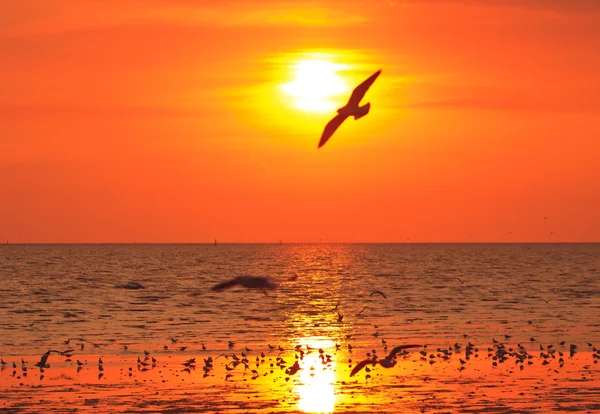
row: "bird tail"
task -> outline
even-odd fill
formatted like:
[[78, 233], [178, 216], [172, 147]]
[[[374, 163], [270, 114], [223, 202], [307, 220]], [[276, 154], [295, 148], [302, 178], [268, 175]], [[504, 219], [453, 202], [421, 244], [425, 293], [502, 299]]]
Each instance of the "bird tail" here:
[[370, 103], [367, 103], [367, 104], [360, 107], [358, 107], [358, 109], [353, 115], [355, 120], [359, 119], [363, 117], [369, 113], [370, 107]]

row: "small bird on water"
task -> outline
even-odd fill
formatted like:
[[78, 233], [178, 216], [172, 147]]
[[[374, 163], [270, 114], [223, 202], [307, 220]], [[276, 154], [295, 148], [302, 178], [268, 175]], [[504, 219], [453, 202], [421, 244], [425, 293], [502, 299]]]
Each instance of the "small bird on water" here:
[[370, 109], [370, 102], [360, 107], [359, 105], [365, 94], [381, 73], [381, 69], [380, 69], [355, 88], [352, 93], [347, 104], [337, 110], [337, 114], [326, 126], [322, 134], [318, 147], [321, 148], [331, 137], [340, 126], [349, 116], [353, 116], [355, 120], [356, 120], [368, 114]]

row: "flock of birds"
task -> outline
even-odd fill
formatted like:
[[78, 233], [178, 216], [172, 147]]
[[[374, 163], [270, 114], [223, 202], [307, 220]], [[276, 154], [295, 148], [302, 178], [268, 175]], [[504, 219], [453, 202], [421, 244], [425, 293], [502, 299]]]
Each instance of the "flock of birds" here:
[[[227, 345], [228, 350], [215, 357], [209, 356], [203, 359], [202, 369], [204, 378], [212, 374], [217, 359], [224, 358], [225, 381], [231, 379], [239, 367], [243, 368], [242, 373], [251, 375], [252, 379], [276, 373], [282, 376], [286, 382], [303, 368], [301, 364], [307, 354], [316, 353], [324, 370], [331, 369], [335, 357], [338, 364], [343, 356], [337, 353], [342, 350], [348, 357], [349, 378], [365, 370], [365, 380], [372, 378], [371, 374], [376, 367], [387, 369], [395, 367], [400, 357], [405, 358], [416, 356], [420, 362], [433, 365], [439, 362], [449, 362], [458, 359], [458, 371], [465, 370], [469, 361], [476, 359], [488, 359], [493, 369], [510, 360], [521, 370], [536, 363], [546, 366], [557, 373], [565, 365], [567, 358], [573, 358], [579, 346], [562, 341], [556, 344], [541, 344], [533, 337], [529, 338], [528, 347], [519, 343], [510, 346], [507, 342], [512, 336], [505, 335], [505, 341], [492, 340], [492, 346], [478, 346], [470, 342], [466, 344], [456, 343], [447, 347], [439, 347], [433, 350], [429, 349], [427, 345], [410, 344], [397, 346], [381, 358], [376, 349], [369, 350], [359, 362], [354, 362], [352, 356], [358, 353], [356, 348], [348, 342], [344, 351], [338, 342], [333, 349], [312, 348], [305, 344], [298, 344], [292, 347], [285, 348], [280, 345], [271, 345], [251, 356], [253, 350], [247, 347], [241, 348], [239, 356], [236, 352], [236, 342], [230, 340]], [[164, 367], [165, 358], [159, 362], [155, 355], [159, 358], [175, 351], [184, 352], [189, 347], [177, 345], [172, 350], [165, 344], [163, 349], [153, 354], [145, 349], [142, 356], [137, 357], [137, 370], [143, 373], [160, 365]], [[34, 366], [39, 368], [40, 380], [44, 378], [44, 371], [50, 368], [50, 355], [55, 354], [68, 363], [77, 351], [75, 346], [61, 351], [53, 349], [45, 352]], [[28, 374], [27, 363], [22, 357], [20, 363], [21, 373], [16, 361], [8, 362], [0, 357], [0, 370], [4, 371], [8, 366], [12, 366], [12, 376], [20, 379]], [[177, 371], [190, 373], [197, 368], [196, 357], [183, 361]], [[104, 346], [79, 338], [71, 338], [63, 342], [68, 346], [72, 339], [80, 341], [79, 348], [83, 350], [86, 342], [99, 349]], [[593, 364], [597, 364], [600, 359], [600, 350], [588, 342]], [[98, 379], [104, 377], [104, 362], [100, 356], [97, 363]], [[77, 359], [75, 363], [78, 374], [88, 363]], [[388, 350], [386, 340], [381, 338], [384, 353]], [[290, 352], [294, 352], [293, 363], [286, 361]], [[207, 354], [212, 353], [202, 344], [202, 353]], [[407, 350], [422, 348], [418, 353], [411, 353]], [[171, 344], [176, 344], [179, 340], [171, 338]], [[128, 352], [128, 346], [123, 344], [123, 350]], [[587, 364], [583, 368], [588, 370], [592, 364]], [[129, 375], [131, 378], [133, 369], [129, 367]], [[311, 372], [318, 367], [310, 366]], [[263, 368], [266, 363], [268, 368]]]
[[[427, 345], [409, 344], [396, 346], [388, 353], [387, 341], [379, 336], [378, 325], [373, 325], [376, 330], [372, 335], [381, 342], [385, 356], [380, 357], [376, 349], [372, 349], [358, 362], [353, 361], [352, 356], [357, 350], [349, 341], [352, 337], [347, 335], [346, 353], [348, 357], [349, 377], [353, 377], [364, 370], [366, 380], [371, 379], [371, 373], [377, 366], [386, 369], [395, 367], [400, 357], [406, 358], [417, 355], [420, 361], [432, 365], [438, 362], [449, 362], [458, 355], [458, 371], [464, 370], [471, 359], [490, 359], [493, 368], [511, 359], [522, 370], [538, 361], [544, 366], [554, 363], [550, 368], [556, 372], [565, 365], [565, 358], [573, 358], [578, 349], [578, 344], [566, 344], [565, 340], [556, 344], [541, 344], [533, 337], [529, 338], [527, 347], [519, 343], [513, 346], [492, 338], [492, 345], [480, 347], [470, 341], [466, 344], [457, 343], [444, 348], [428, 349]], [[224, 357], [225, 381], [235, 376], [233, 370], [243, 367], [243, 374], [250, 373], [254, 379], [261, 375], [273, 374], [277, 368], [284, 377], [286, 382], [303, 368], [301, 364], [305, 356], [313, 352], [317, 353], [324, 370], [333, 368], [333, 357], [338, 363], [343, 356], [338, 354], [343, 345], [335, 343], [335, 349], [316, 349], [302, 343], [287, 349], [279, 345], [268, 344], [268, 348], [251, 357], [252, 348], [244, 347], [239, 356], [235, 352], [236, 341], [229, 341], [227, 345], [228, 352], [205, 358], [202, 367], [205, 377], [212, 374], [217, 359]], [[68, 363], [78, 350], [83, 351], [87, 343], [94, 348], [102, 348], [103, 345], [78, 337], [65, 340], [63, 345], [72, 347], [64, 350], [51, 349], [44, 353], [35, 365], [39, 369], [41, 380], [46, 369], [50, 368], [50, 358], [52, 354], [64, 358]], [[278, 288], [277, 283], [269, 277], [249, 276], [241, 276], [214, 285], [211, 290], [218, 291], [238, 287], [266, 292]], [[144, 356], [137, 358], [137, 369], [142, 372], [155, 368], [160, 362], [145, 349]], [[12, 360], [12, 376], [18, 379], [27, 375], [27, 362], [21, 357], [21, 374], [19, 375], [17, 363]], [[175, 351], [184, 352], [188, 350], [188, 346], [181, 346], [178, 339], [170, 338], [173, 349], [164, 344], [163, 354]], [[181, 363], [180, 371], [190, 373], [197, 367], [196, 358], [190, 358]], [[591, 343], [586, 343], [591, 351], [593, 363], [597, 364], [600, 359], [600, 351]], [[104, 367], [102, 357], [97, 362], [98, 380], [104, 376]], [[338, 310], [339, 301], [331, 311], [337, 312], [337, 323], [343, 323], [344, 317]], [[293, 350], [295, 361], [291, 364], [285, 360], [283, 355]], [[370, 295], [387, 299], [386, 293], [375, 289]], [[77, 373], [88, 363], [76, 359]], [[11, 363], [0, 359], [0, 367], [2, 371]], [[204, 354], [210, 354], [203, 343], [201, 349]], [[408, 352], [417, 348], [423, 348], [416, 354]], [[265, 363], [269, 364], [267, 370], [259, 371]], [[511, 339], [511, 335], [503, 335], [506, 341]], [[539, 348], [539, 353], [533, 352], [532, 347]], [[124, 351], [128, 351], [128, 345], [122, 345]], [[132, 368], [129, 368], [129, 376], [132, 376]], [[71, 342], [80, 342], [74, 347]], [[527, 324], [531, 325], [533, 321], [529, 320]], [[464, 340], [469, 336], [464, 334]]]

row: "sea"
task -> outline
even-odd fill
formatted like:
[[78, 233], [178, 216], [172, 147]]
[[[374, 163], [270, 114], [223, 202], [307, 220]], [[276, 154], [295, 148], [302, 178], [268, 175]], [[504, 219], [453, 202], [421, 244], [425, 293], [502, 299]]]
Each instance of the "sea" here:
[[[0, 358], [9, 362], [0, 374], [0, 409], [17, 412], [58, 411], [74, 406], [76, 410], [178, 412], [482, 412], [600, 411], [600, 378], [595, 345], [600, 346], [600, 244], [282, 244], [53, 244], [0, 246]], [[382, 358], [394, 347], [408, 344], [420, 346], [406, 353], [396, 367], [388, 369], [375, 365], [351, 378], [348, 373], [356, 363], [375, 354]], [[236, 287], [223, 291], [210, 290], [214, 285], [244, 275], [271, 277], [278, 288], [266, 291]], [[498, 344], [508, 351], [527, 350], [533, 371], [512, 359], [508, 361], [516, 373], [498, 366]], [[316, 365], [333, 374], [320, 382], [322, 390], [302, 396], [294, 382], [310, 383]], [[284, 372], [304, 354], [314, 356], [303, 381]], [[49, 368], [39, 370], [33, 366], [47, 350], [68, 350], [71, 357], [51, 353]], [[141, 383], [154, 395], [146, 403], [130, 396]], [[140, 368], [140, 357], [163, 369], [160, 375], [150, 376], [150, 365]], [[571, 370], [561, 378], [556, 350], [560, 352], [563, 366]], [[479, 348], [477, 357], [463, 353], [469, 344]], [[81, 380], [74, 360], [86, 360]], [[196, 357], [195, 372], [182, 364]], [[22, 359], [29, 365], [29, 375], [23, 378]], [[22, 389], [35, 390], [36, 398], [26, 397]], [[103, 358], [107, 370], [97, 367], [96, 358]], [[233, 356], [249, 360], [237, 365]], [[131, 390], [119, 396], [114, 390]], [[546, 358], [555, 365], [541, 365]], [[330, 386], [326, 396], [317, 394]], [[321, 355], [331, 356], [327, 365]]]

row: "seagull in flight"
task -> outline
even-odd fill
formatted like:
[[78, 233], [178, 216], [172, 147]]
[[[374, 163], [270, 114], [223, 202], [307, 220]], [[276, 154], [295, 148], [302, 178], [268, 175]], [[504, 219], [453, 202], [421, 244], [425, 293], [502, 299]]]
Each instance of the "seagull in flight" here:
[[212, 291], [220, 291], [234, 287], [238, 285], [246, 288], [253, 289], [271, 290], [277, 287], [275, 283], [271, 279], [267, 277], [249, 276], [239, 276], [229, 281], [220, 283], [212, 287]]
[[[77, 340], [79, 341], [88, 343], [92, 345], [96, 348], [100, 347], [100, 345], [96, 343], [89, 341], [83, 338], [68, 338], [64, 343], [68, 345], [69, 344], [71, 340]], [[81, 348], [83, 349], [83, 344], [81, 344]]]
[[370, 102], [362, 106], [359, 106], [360, 102], [363, 98], [368, 90], [380, 74], [381, 72], [381, 68], [354, 89], [348, 102], [345, 106], [338, 109], [337, 114], [326, 126], [322, 134], [318, 147], [321, 148], [331, 137], [339, 127], [349, 116], [353, 116], [355, 120], [367, 115], [370, 109]]
[[421, 345], [403, 345], [396, 347], [384, 358], [379, 360], [375, 357], [361, 361], [354, 367], [350, 374], [350, 378], [356, 374], [365, 367], [370, 364], [375, 365], [378, 363], [384, 368], [390, 368], [396, 365], [396, 359], [395, 361], [396, 354], [405, 349], [421, 347]]
[[52, 352], [62, 355], [68, 354], [69, 352], [73, 351], [73, 349], [69, 349], [64, 351], [53, 350], [49, 350], [45, 353], [42, 356], [39, 362], [34, 365], [42, 369], [50, 366], [46, 363], [49, 357]]

